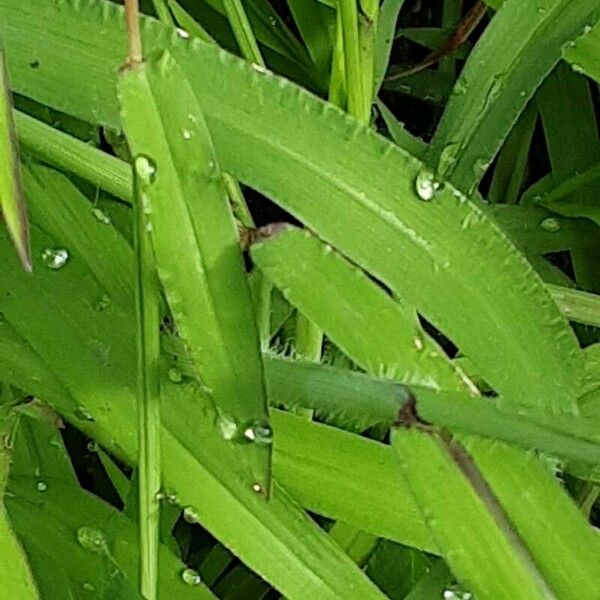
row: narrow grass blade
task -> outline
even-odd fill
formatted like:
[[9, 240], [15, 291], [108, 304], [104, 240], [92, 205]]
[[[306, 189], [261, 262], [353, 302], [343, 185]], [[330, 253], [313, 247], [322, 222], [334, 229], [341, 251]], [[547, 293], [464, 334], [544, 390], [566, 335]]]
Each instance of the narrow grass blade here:
[[[495, 496], [508, 513], [515, 530], [533, 558], [537, 567], [557, 598], [577, 600], [581, 598], [591, 598], [597, 593], [600, 576], [600, 566], [596, 558], [600, 545], [600, 540], [594, 528], [587, 523], [581, 512], [547, 466], [541, 463], [535, 455], [525, 454], [520, 450], [494, 441], [469, 438], [469, 440], [461, 440]], [[526, 481], [522, 476], [525, 469], [528, 474]]]
[[261, 54], [245, 10], [241, 0], [224, 0], [223, 5], [232, 29], [239, 46], [242, 55], [256, 64], [263, 66], [265, 64]]
[[382, 83], [387, 70], [395, 34], [399, 14], [405, 0], [385, 0], [380, 7], [377, 29], [375, 56], [374, 81], [374, 96], [378, 95]]
[[457, 83], [432, 142], [431, 161], [438, 163], [438, 170], [465, 193], [472, 193], [533, 93], [560, 58], [563, 46], [580, 35], [588, 23], [594, 23], [600, 16], [600, 8], [595, 0], [576, 2], [569, 0], [554, 0], [545, 3], [541, 9], [534, 3], [517, 0], [507, 0], [498, 11], [471, 54]]
[[287, 229], [264, 242], [254, 245], [251, 250], [252, 259], [263, 272], [301, 312], [323, 329], [334, 343], [371, 374], [390, 377], [409, 384], [418, 384], [440, 388], [461, 389], [460, 378], [448, 360], [444, 360], [442, 350], [421, 330], [413, 313], [406, 311], [361, 272], [332, 251], [330, 247], [298, 229]]
[[22, 112], [15, 111], [15, 119], [17, 135], [24, 150], [44, 162], [77, 175], [126, 202], [131, 202], [132, 196], [132, 177], [130, 167], [124, 162], [90, 145], [45, 124]]
[[[158, 558], [160, 515], [159, 493], [161, 488], [161, 435], [159, 368], [160, 348], [159, 334], [161, 317], [160, 312], [160, 291], [157, 278], [156, 268], [142, 192], [137, 191], [134, 205], [134, 233], [136, 256], [137, 359], [138, 364], [137, 373], [138, 449], [140, 553], [140, 591], [146, 600], [156, 600], [158, 587]], [[136, 180], [136, 189], [139, 184]]]
[[592, 78], [597, 82], [600, 82], [600, 23], [596, 23], [593, 27], [591, 20], [583, 30], [583, 35], [567, 45], [563, 49], [563, 56], [571, 65], [574, 71], [585, 74]]
[[553, 285], [548, 285], [549, 289], [552, 296], [569, 320], [598, 327], [600, 327], [600, 296], [582, 291]]
[[4, 498], [8, 481], [12, 454], [12, 447], [15, 430], [17, 426], [17, 417], [16, 413], [8, 414], [6, 407], [0, 407], [0, 438], [2, 442], [0, 449], [0, 571], [2, 575], [2, 594], [7, 598], [16, 598], [24, 600], [36, 600], [40, 598], [35, 581], [31, 572], [26, 555], [21, 547], [10, 522], [9, 515], [6, 510]]
[[218, 414], [218, 426], [223, 434], [238, 450], [249, 470], [250, 484], [258, 491], [268, 495], [270, 476], [270, 447], [272, 436], [269, 426], [257, 328], [235, 228], [210, 136], [188, 80], [168, 52], [154, 62], [149, 62], [124, 75], [120, 81], [121, 99], [126, 133], [136, 159], [136, 169], [142, 182], [140, 193], [146, 197], [148, 217], [159, 273], [178, 327], [189, 348], [203, 382], [209, 388]]
[[27, 216], [23, 186], [21, 179], [21, 166], [13, 116], [11, 89], [4, 50], [0, 48], [0, 163], [2, 167], [0, 171], [0, 207], [6, 228], [9, 232], [17, 254], [24, 269], [28, 272], [32, 270], [29, 242], [29, 236]]
[[400, 468], [452, 572], [464, 586], [482, 600], [516, 599], [525, 600], [546, 600], [554, 597], [523, 545], [512, 529], [511, 523], [464, 450], [460, 450], [456, 442], [448, 442], [429, 432], [409, 428], [393, 431], [392, 445], [397, 455]]

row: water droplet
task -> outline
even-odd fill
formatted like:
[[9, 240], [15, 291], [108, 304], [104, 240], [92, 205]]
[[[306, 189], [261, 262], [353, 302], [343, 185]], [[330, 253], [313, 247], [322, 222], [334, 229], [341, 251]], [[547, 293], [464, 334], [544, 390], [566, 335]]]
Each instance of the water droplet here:
[[415, 347], [418, 351], [422, 351], [424, 347], [424, 345], [423, 340], [419, 337], [415, 337], [413, 341]]
[[183, 129], [182, 131], [182, 135], [185, 140], [189, 140], [193, 137], [193, 133], [191, 130], [187, 129]]
[[39, 481], [36, 486], [36, 489], [40, 492], [44, 492], [48, 489], [46, 483], [42, 481]]
[[75, 417], [81, 420], [92, 422], [94, 421], [94, 418], [88, 410], [83, 406], [79, 406], [75, 409], [74, 413]]
[[189, 33], [185, 30], [181, 28], [177, 28], [177, 32], [178, 36], [184, 39], [188, 39], [189, 37]]
[[92, 213], [95, 218], [100, 222], [103, 224], [107, 225], [111, 224], [111, 219], [109, 215], [101, 209], [97, 207], [93, 207], [95, 208], [92, 208]]
[[89, 440], [87, 444], [87, 450], [90, 452], [94, 453], [98, 452], [99, 446], [98, 448], [98, 444], [93, 440]]
[[258, 483], [254, 483], [252, 486], [252, 491], [258, 494], [261, 494], [263, 490], [262, 491], [262, 486]]
[[265, 420], [258, 420], [254, 422], [244, 430], [244, 437], [249, 440], [259, 445], [269, 445], [273, 443], [273, 431], [269, 423]]
[[67, 249], [63, 248], [45, 248], [42, 252], [41, 257], [45, 265], [49, 268], [55, 270], [61, 269], [66, 264], [69, 259], [69, 254]]
[[183, 376], [180, 370], [176, 367], [171, 367], [168, 371], [168, 377], [171, 382], [176, 383], [181, 383], [183, 380]]
[[161, 490], [155, 494], [155, 499], [158, 503], [159, 502], [163, 501], [166, 497], [166, 496], [165, 492]]
[[185, 521], [191, 524], [198, 524], [200, 521], [198, 513], [194, 506], [186, 506], [183, 511], [183, 516]]
[[239, 427], [237, 422], [231, 417], [227, 415], [222, 414], [217, 417], [217, 427], [222, 438], [226, 440], [230, 441], [236, 438], [239, 434]]
[[155, 179], [157, 170], [155, 162], [147, 156], [140, 155], [135, 158], [134, 166], [136, 174], [141, 181], [146, 184], [152, 184]]
[[557, 218], [549, 217], [542, 220], [540, 224], [541, 228], [549, 232], [556, 232], [560, 230], [561, 226], [560, 222]]
[[108, 553], [108, 547], [106, 539], [101, 531], [88, 526], [82, 526], [77, 531], [77, 538], [80, 545], [87, 550], [100, 554]]
[[112, 301], [109, 295], [105, 294], [104, 294], [94, 303], [93, 308], [94, 311], [100, 312], [104, 310], [110, 305]]
[[462, 589], [456, 585], [452, 585], [443, 592], [442, 596], [443, 600], [472, 600], [473, 597], [471, 592]]
[[201, 577], [198, 572], [190, 568], [185, 568], [181, 573], [181, 578], [187, 585], [191, 585], [196, 586], [202, 583]]
[[422, 200], [427, 201], [431, 200], [440, 188], [440, 182], [436, 180], [434, 174], [428, 170], [423, 170], [418, 173], [415, 182], [415, 189], [417, 194]]

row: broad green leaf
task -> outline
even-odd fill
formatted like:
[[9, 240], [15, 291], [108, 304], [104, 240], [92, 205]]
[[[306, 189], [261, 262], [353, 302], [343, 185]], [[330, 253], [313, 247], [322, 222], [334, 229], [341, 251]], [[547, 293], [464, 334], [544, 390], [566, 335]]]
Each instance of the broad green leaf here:
[[[583, 365], [575, 337], [536, 275], [505, 237], [472, 205], [449, 186], [437, 190], [432, 202], [422, 202], [415, 188], [427, 197], [435, 186], [432, 175], [419, 162], [291, 84], [255, 69], [200, 41], [188, 43], [151, 20], [143, 21], [147, 51], [167, 43], [196, 91], [201, 108], [206, 117], [222, 167], [238, 179], [271, 196], [306, 225], [417, 308], [466, 354], [507, 404], [545, 406], [557, 412], [571, 412]], [[75, 9], [70, 2], [15, 9], [13, 4], [3, 0], [0, 4], [0, 30], [14, 65], [15, 88], [38, 99], [96, 121], [118, 124], [113, 73], [122, 60], [121, 12], [101, 3]], [[86, 53], [71, 53], [61, 34], [72, 20], [71, 29], [88, 41]], [[1, 23], [38, 32], [42, 43], [25, 43]], [[35, 53], [41, 56], [35, 80], [23, 66]], [[100, 75], [93, 80], [85, 76], [93, 59]], [[69, 87], [78, 93], [58, 98], [55, 90]], [[341, 144], [347, 149], [345, 162], [336, 159]], [[562, 13], [573, 16], [570, 8], [561, 1]], [[307, 202], [306, 189], [320, 202]], [[93, 35], [100, 23], [107, 35]]]
[[563, 49], [563, 56], [571, 65], [574, 71], [585, 74], [599, 82], [600, 82], [600, 23], [595, 23], [591, 21], [587, 25], [583, 30], [583, 35], [565, 46]]
[[2, 167], [0, 171], [0, 208], [5, 225], [10, 234], [18, 256], [25, 270], [31, 271], [31, 263], [27, 215], [21, 177], [21, 164], [15, 131], [10, 84], [7, 68], [5, 52], [0, 49], [0, 163]]
[[464, 193], [472, 193], [533, 93], [560, 58], [563, 45], [579, 36], [589, 23], [595, 23], [600, 16], [600, 8], [596, 0], [552, 0], [541, 4], [519, 0], [507, 0], [498, 11], [473, 50], [457, 83], [432, 142], [431, 161], [437, 163], [439, 172], [447, 177]]
[[233, 219], [208, 130], [186, 77], [170, 55], [165, 53], [155, 62], [147, 62], [122, 75], [120, 93], [126, 134], [135, 158], [135, 167], [148, 220], [159, 275], [180, 333], [186, 341], [203, 382], [209, 389], [219, 417], [217, 425], [240, 453], [258, 490], [268, 496], [270, 484], [270, 431], [257, 328]]
[[454, 443], [445, 441], [431, 432], [407, 428], [393, 431], [392, 445], [397, 455], [399, 466], [444, 557], [453, 573], [465, 588], [482, 600], [529, 600], [553, 598], [552, 593], [524, 550], [521, 542], [515, 535], [507, 518], [485, 487], [485, 482], [473, 472], [467, 459], [457, 456]]
[[370, 374], [388, 377], [404, 383], [442, 388], [460, 389], [464, 384], [439, 346], [422, 331], [413, 312], [403, 308], [365, 275], [337, 254], [328, 246], [301, 230], [288, 228], [271, 239], [254, 245], [251, 250], [252, 259], [259, 268], [282, 292], [287, 299], [322, 329], [336, 345]]

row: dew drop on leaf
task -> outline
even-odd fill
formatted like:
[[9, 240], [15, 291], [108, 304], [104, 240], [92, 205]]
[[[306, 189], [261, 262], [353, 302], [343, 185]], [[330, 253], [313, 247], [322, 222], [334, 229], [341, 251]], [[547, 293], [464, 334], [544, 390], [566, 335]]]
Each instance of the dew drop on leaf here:
[[41, 481], [39, 481], [36, 486], [36, 489], [40, 492], [44, 492], [48, 490], [47, 485], [45, 482]]
[[185, 30], [181, 28], [177, 28], [177, 32], [178, 36], [184, 39], [188, 39], [189, 37], [189, 33]]
[[184, 583], [195, 586], [200, 585], [202, 582], [201, 578], [197, 571], [190, 568], [185, 568], [181, 573], [181, 577]]
[[80, 545], [85, 549], [98, 554], [102, 554], [107, 553], [108, 547], [106, 539], [100, 530], [87, 526], [82, 526], [77, 531], [77, 539]]
[[157, 171], [155, 161], [144, 155], [140, 155], [135, 158], [134, 166], [137, 177], [145, 184], [152, 184], [155, 179]]
[[238, 424], [233, 417], [224, 414], [220, 414], [217, 419], [217, 427], [220, 434], [222, 438], [229, 441], [235, 439], [239, 434], [239, 428]]
[[185, 521], [191, 524], [199, 524], [199, 516], [197, 511], [195, 507], [191, 506], [186, 506], [183, 511], [183, 516]]
[[466, 591], [455, 585], [453, 585], [443, 591], [442, 598], [444, 600], [472, 600], [473, 596], [471, 592]]
[[556, 232], [561, 229], [561, 225], [559, 220], [553, 217], [549, 217], [542, 220], [539, 226], [546, 231], [551, 232]]
[[440, 188], [440, 183], [435, 178], [434, 173], [428, 170], [423, 170], [418, 173], [415, 182], [415, 190], [420, 199], [427, 201], [431, 200]]
[[67, 249], [63, 248], [45, 248], [42, 252], [41, 256], [42, 260], [47, 267], [53, 270], [58, 270], [65, 266], [69, 259], [69, 254]]
[[187, 129], [183, 129], [182, 131], [182, 135], [185, 140], [190, 140], [193, 136], [193, 134], [191, 130]]
[[257, 420], [244, 429], [244, 437], [249, 440], [258, 445], [271, 445], [273, 441], [273, 431], [269, 423], [264, 420]]

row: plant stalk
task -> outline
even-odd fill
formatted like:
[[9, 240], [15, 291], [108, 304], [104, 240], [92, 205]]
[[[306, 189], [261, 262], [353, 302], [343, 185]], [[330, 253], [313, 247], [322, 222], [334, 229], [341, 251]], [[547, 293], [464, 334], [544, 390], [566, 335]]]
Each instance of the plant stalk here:
[[139, 0], [125, 0], [125, 16], [128, 45], [128, 53], [127, 64], [136, 64], [141, 63], [143, 59], [140, 25]]

